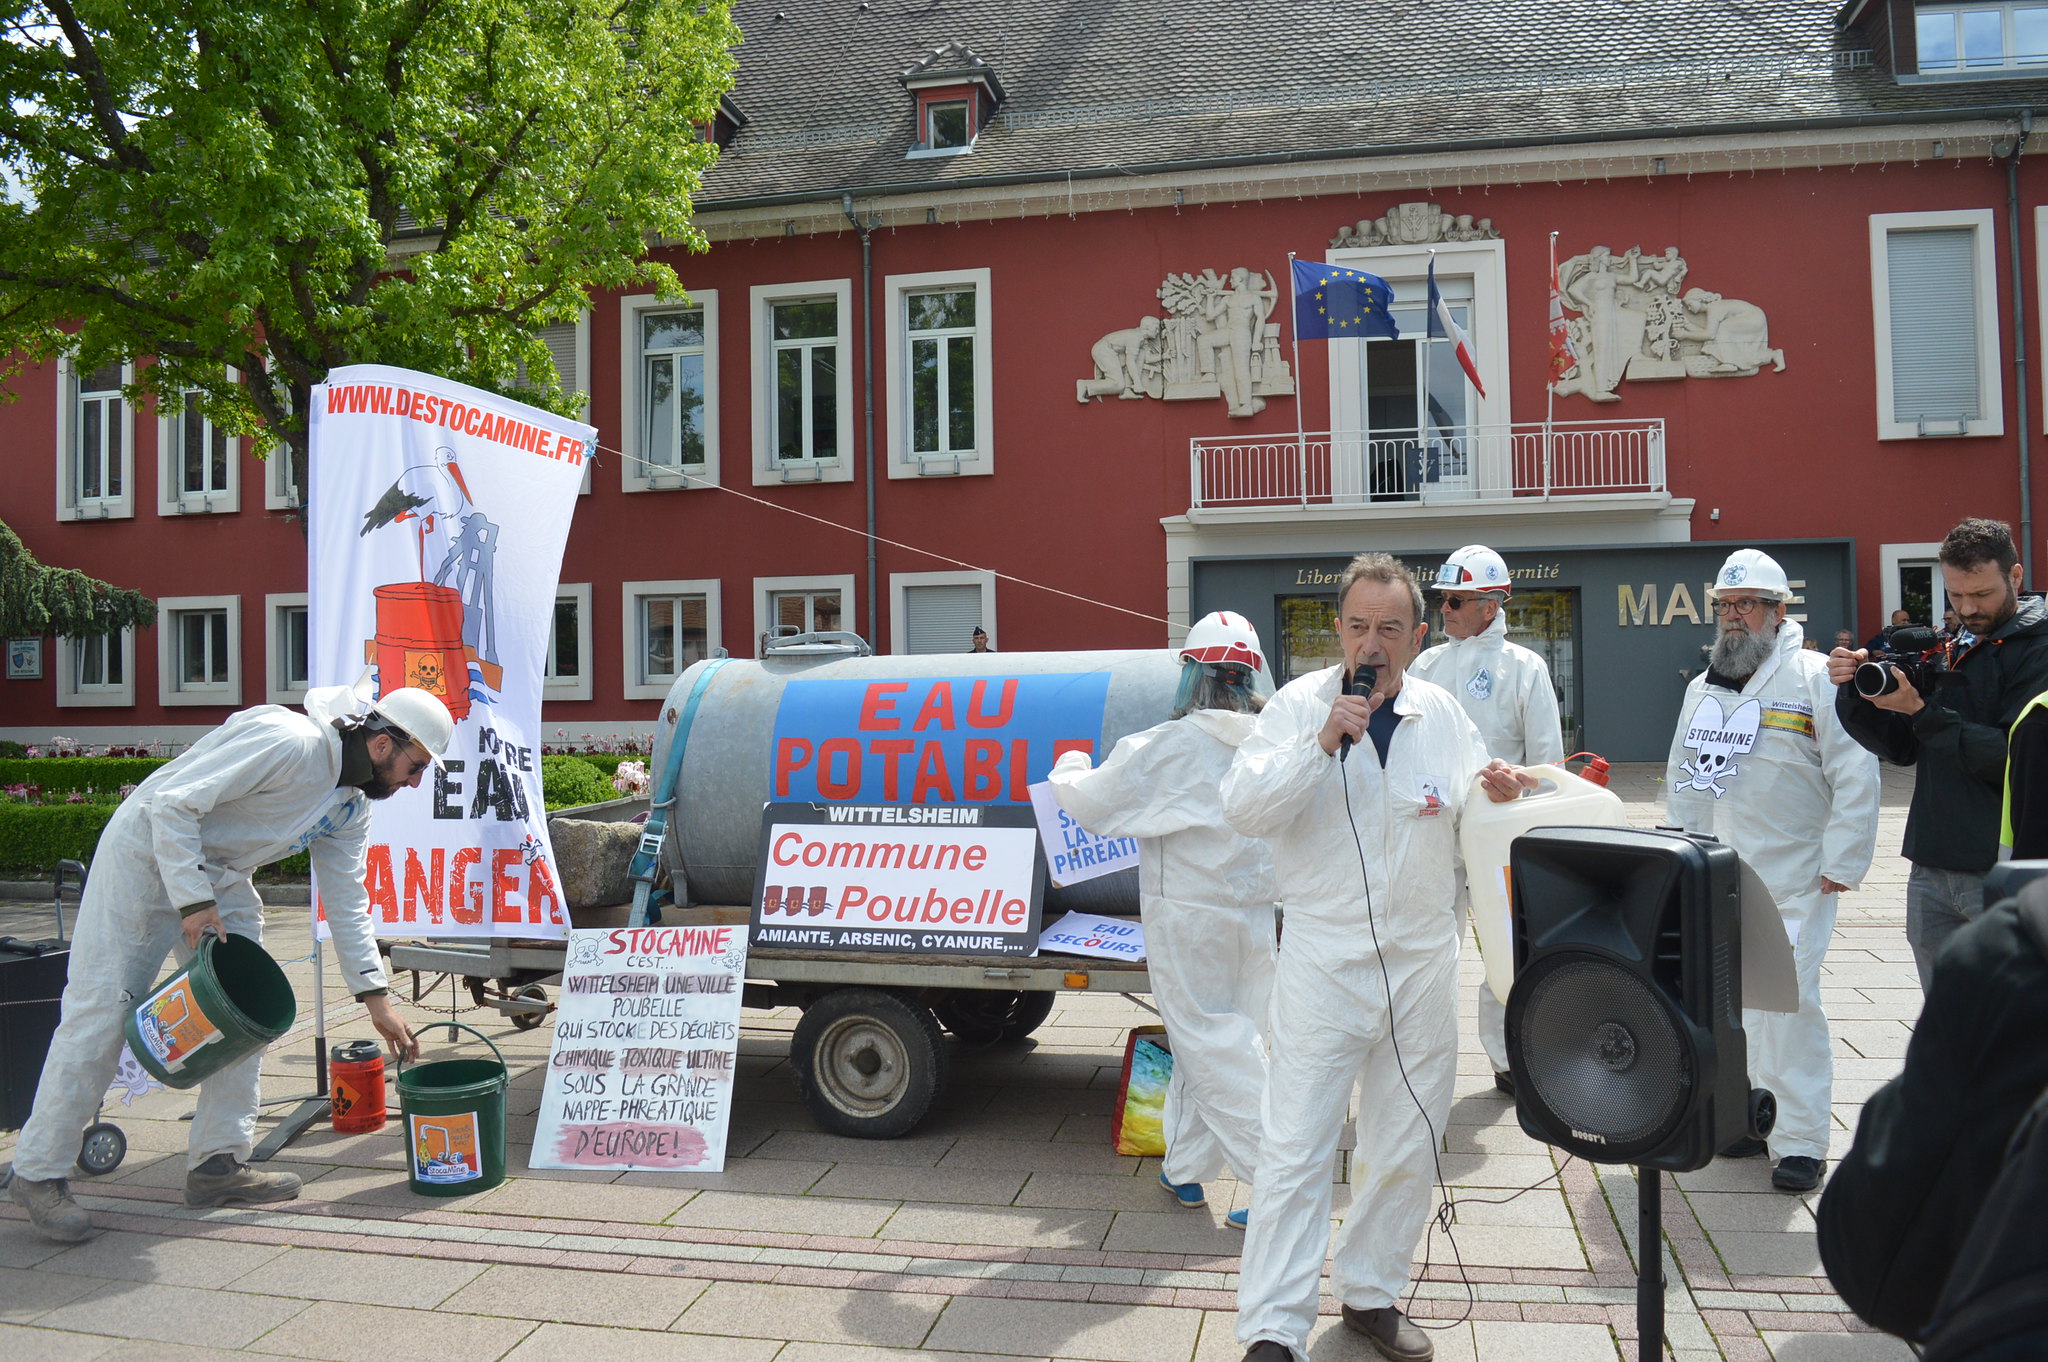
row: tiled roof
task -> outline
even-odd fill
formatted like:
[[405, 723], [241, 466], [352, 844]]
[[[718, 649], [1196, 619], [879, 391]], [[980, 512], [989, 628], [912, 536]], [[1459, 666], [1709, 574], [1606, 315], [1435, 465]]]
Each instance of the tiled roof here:
[[[2048, 79], [1901, 84], [1873, 65], [1859, 37], [1836, 30], [1839, 0], [1465, 0], [1180, 0], [735, 0], [743, 35], [735, 94], [752, 119], [704, 183], [699, 208], [782, 195], [816, 198], [982, 180], [1035, 180], [1215, 161], [1268, 160], [1723, 129], [2006, 111], [2048, 97]], [[950, 43], [968, 49], [997, 75], [1008, 99], [967, 156], [905, 160], [917, 134], [901, 75]]]

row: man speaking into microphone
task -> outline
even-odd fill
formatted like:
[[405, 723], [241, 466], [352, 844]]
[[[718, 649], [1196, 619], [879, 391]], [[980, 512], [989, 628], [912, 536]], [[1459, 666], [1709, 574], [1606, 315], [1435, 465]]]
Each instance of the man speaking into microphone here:
[[1436, 1146], [1449, 1115], [1456, 1067], [1457, 821], [1476, 774], [1491, 799], [1509, 801], [1534, 780], [1487, 753], [1475, 726], [1446, 690], [1404, 674], [1427, 634], [1421, 592], [1400, 560], [1371, 552], [1354, 559], [1339, 578], [1338, 630], [1345, 663], [1291, 681], [1269, 702], [1222, 784], [1223, 813], [1234, 830], [1272, 843], [1285, 919], [1273, 994], [1264, 1136], [1241, 1267], [1237, 1332], [1248, 1362], [1303, 1360], [1315, 1312], [1333, 1199], [1329, 1171], [1354, 1087], [1360, 1091], [1352, 1199], [1332, 1255], [1331, 1292], [1342, 1306], [1342, 1320], [1390, 1360], [1421, 1362], [1434, 1354], [1429, 1338], [1396, 1308], [1433, 1200]]

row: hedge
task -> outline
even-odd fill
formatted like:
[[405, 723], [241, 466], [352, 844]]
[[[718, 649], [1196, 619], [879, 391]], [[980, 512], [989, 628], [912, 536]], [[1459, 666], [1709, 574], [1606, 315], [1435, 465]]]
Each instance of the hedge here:
[[168, 762], [169, 758], [71, 757], [63, 758], [0, 759], [0, 786], [20, 784], [38, 786], [46, 793], [68, 793], [74, 791], [100, 791], [112, 793], [124, 785], [138, 784], [150, 774]]
[[543, 798], [549, 808], [571, 807], [620, 798], [609, 776], [590, 760], [582, 757], [546, 756], [542, 758]]

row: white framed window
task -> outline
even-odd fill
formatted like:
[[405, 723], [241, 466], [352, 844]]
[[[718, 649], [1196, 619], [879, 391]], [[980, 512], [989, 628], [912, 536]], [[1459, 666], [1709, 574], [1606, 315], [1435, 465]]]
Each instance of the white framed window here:
[[[264, 500], [265, 510], [291, 510], [299, 504], [299, 494], [288, 444], [281, 440], [274, 443], [263, 456]], [[288, 414], [294, 406], [296, 400], [288, 386], [281, 394]]]
[[967, 653], [973, 650], [973, 634], [977, 627], [987, 632], [989, 649], [997, 649], [995, 602], [996, 578], [993, 572], [971, 570], [892, 574], [890, 578], [890, 653], [895, 654]]
[[133, 380], [132, 365], [112, 364], [81, 372], [68, 356], [61, 356], [56, 367], [60, 399], [57, 405], [57, 519], [62, 520], [129, 518], [133, 516], [133, 409], [121, 397], [121, 386]]
[[851, 281], [844, 279], [752, 287], [750, 291], [752, 349], [753, 481], [757, 486], [802, 481], [850, 481], [853, 476], [853, 421], [852, 346], [850, 342]]
[[833, 575], [754, 578], [755, 656], [760, 656], [768, 639], [774, 634], [838, 631], [858, 633], [854, 601], [854, 575]]
[[[579, 418], [588, 423], [592, 406], [589, 375], [590, 313], [586, 308], [576, 320], [551, 324], [539, 329], [539, 337], [548, 348], [564, 392], [584, 394]], [[592, 472], [595, 460], [586, 457], [579, 494], [589, 494], [592, 489]], [[523, 384], [527, 379], [522, 367], [520, 379]]]
[[198, 390], [187, 390], [173, 400], [160, 405], [157, 419], [159, 514], [168, 515], [234, 512], [239, 509], [239, 440], [219, 429], [204, 413]]
[[2003, 435], [2003, 411], [1993, 210], [1985, 209], [1870, 215], [1870, 238], [1879, 439]]
[[241, 705], [240, 646], [240, 597], [222, 596], [160, 598], [157, 624], [159, 703], [166, 706], [189, 705]]
[[676, 679], [692, 664], [712, 655], [720, 645], [719, 583], [717, 579], [623, 582], [624, 697], [628, 699], [663, 699]]
[[55, 642], [56, 703], [58, 707], [132, 707], [135, 703], [134, 660], [135, 630], [125, 629], [114, 635], [87, 637], [58, 637]]
[[557, 589], [544, 668], [544, 700], [588, 700], [593, 698], [591, 638], [591, 584], [560, 584]]
[[1918, 75], [1944, 77], [1995, 74], [2009, 78], [2012, 73], [2048, 68], [2048, 5], [2036, 0], [2008, 0], [2004, 3], [1977, 3], [1923, 5], [1914, 10]]
[[935, 475], [985, 475], [993, 473], [992, 308], [989, 269], [891, 275], [884, 278], [886, 416], [889, 477], [906, 478]]
[[266, 645], [266, 691], [269, 704], [300, 705], [310, 684], [310, 664], [307, 593], [273, 593], [265, 595]]
[[714, 486], [718, 481], [719, 431], [718, 291], [692, 291], [687, 301], [665, 300], [653, 294], [632, 295], [621, 300], [621, 486], [627, 492]]

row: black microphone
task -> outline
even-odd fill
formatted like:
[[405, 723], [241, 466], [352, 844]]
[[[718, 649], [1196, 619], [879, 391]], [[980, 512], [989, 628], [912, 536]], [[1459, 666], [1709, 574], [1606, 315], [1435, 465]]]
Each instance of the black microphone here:
[[[1377, 681], [1377, 670], [1369, 664], [1360, 662], [1345, 693], [1361, 698], [1369, 698]], [[1352, 737], [1346, 733], [1340, 740], [1340, 764], [1346, 762], [1353, 743]]]

